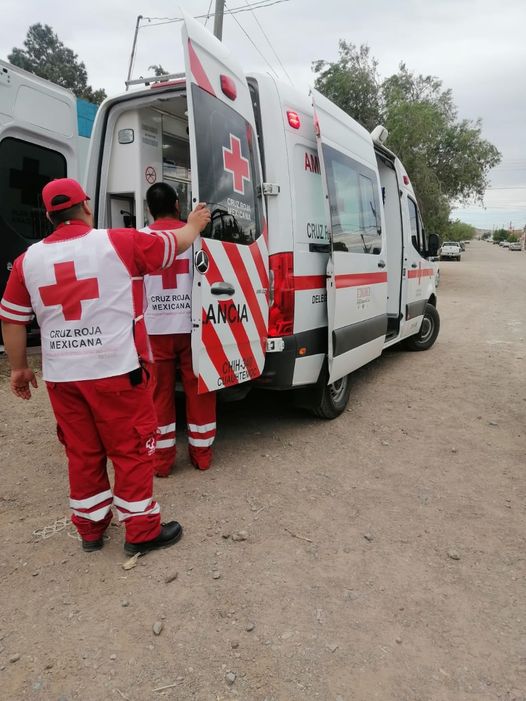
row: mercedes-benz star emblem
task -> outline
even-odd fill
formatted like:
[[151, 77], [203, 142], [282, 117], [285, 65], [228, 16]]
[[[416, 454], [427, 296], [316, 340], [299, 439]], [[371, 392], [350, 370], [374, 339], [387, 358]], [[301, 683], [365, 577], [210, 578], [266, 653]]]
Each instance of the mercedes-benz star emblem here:
[[203, 250], [199, 250], [195, 255], [195, 267], [200, 273], [205, 274], [209, 267], [209, 259], [207, 253]]

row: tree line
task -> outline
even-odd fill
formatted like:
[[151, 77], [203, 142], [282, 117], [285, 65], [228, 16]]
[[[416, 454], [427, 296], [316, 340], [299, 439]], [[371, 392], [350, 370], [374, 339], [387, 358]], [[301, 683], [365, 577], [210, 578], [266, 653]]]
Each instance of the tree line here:
[[498, 149], [481, 135], [481, 120], [460, 119], [450, 90], [444, 88], [441, 80], [433, 76], [413, 73], [403, 62], [399, 66], [398, 72], [382, 80], [378, 73], [378, 61], [372, 56], [368, 45], [357, 46], [340, 39], [338, 61], [317, 60], [312, 64], [317, 89], [370, 131], [380, 123], [388, 129], [389, 135], [386, 145], [402, 160], [414, 186], [426, 229], [449, 239], [454, 238], [458, 229], [449, 223], [452, 206], [475, 200], [481, 203], [488, 184], [488, 172], [502, 159]]

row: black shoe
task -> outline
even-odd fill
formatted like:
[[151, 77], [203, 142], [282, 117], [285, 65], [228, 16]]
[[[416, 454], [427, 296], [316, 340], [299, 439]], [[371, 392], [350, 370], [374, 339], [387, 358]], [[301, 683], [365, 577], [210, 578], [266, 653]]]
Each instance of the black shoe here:
[[99, 550], [103, 548], [104, 542], [103, 537], [96, 540], [90, 540], [90, 541], [82, 539], [82, 549], [86, 552], [93, 552]]
[[166, 524], [161, 524], [161, 532], [156, 538], [146, 541], [135, 543], [125, 541], [124, 549], [127, 554], [132, 555], [139, 553], [143, 554], [152, 550], [169, 547], [173, 545], [179, 541], [183, 533], [183, 527], [176, 521], [172, 521]]

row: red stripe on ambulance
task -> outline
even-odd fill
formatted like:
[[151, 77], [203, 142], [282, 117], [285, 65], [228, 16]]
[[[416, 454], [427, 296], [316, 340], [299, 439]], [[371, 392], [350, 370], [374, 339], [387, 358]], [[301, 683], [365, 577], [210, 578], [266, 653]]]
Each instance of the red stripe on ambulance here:
[[417, 269], [415, 270], [409, 270], [407, 275], [409, 279], [410, 278], [429, 277], [434, 275], [435, 271], [432, 269]]
[[325, 289], [326, 285], [326, 275], [303, 275], [301, 276], [294, 276], [294, 289], [297, 291], [305, 291], [312, 290]]
[[224, 249], [229, 259], [236, 274], [255, 323], [260, 338], [267, 338], [267, 326], [266, 321], [263, 317], [253, 287], [244, 262], [236, 245], [225, 244]]
[[229, 386], [239, 383], [234, 373], [229, 373], [225, 380], [225, 368], [230, 367], [230, 362], [223, 349], [222, 343], [212, 323], [206, 323], [206, 310], [202, 309], [202, 340], [208, 355], [218, 375], [223, 381], [223, 386]]
[[387, 272], [376, 272], [372, 273], [357, 273], [337, 275], [335, 277], [336, 288], [339, 289], [349, 287], [378, 284], [387, 282]]
[[[229, 327], [236, 342], [237, 347], [246, 369], [252, 380], [259, 375], [258, 364], [253, 354], [250, 339], [249, 339], [244, 325], [241, 320], [237, 319], [233, 321], [229, 321]], [[225, 307], [234, 306], [232, 300], [219, 301], [219, 304]], [[231, 318], [226, 310], [226, 317]]]
[[188, 48], [191, 70], [197, 84], [203, 89], [215, 97], [215, 92], [197, 55], [189, 38], [188, 43]]
[[269, 282], [268, 273], [263, 260], [263, 256], [260, 248], [258, 242], [254, 244], [250, 244], [249, 248], [255, 263], [258, 273], [262, 287], [268, 291], [268, 286]]

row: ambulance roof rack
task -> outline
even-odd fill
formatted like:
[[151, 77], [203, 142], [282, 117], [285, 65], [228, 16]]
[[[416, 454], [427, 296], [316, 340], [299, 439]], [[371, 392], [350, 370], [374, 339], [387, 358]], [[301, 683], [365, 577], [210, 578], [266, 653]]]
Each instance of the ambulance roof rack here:
[[125, 81], [126, 89], [127, 91], [130, 86], [139, 85], [149, 85], [153, 83], [162, 83], [186, 77], [185, 76], [185, 73], [172, 73], [158, 76], [142, 77], [137, 79], [129, 80]]

